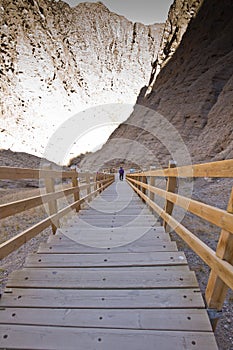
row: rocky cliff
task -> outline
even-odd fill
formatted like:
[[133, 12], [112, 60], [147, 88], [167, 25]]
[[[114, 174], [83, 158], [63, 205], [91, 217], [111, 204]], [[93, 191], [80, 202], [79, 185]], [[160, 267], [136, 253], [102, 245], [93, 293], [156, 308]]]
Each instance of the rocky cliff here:
[[159, 50], [157, 57], [153, 65], [153, 69], [152, 71], [148, 89], [147, 88], [146, 96], [150, 93], [157, 77], [162, 68], [166, 65], [173, 55], [177, 49], [179, 45], [191, 19], [196, 17], [199, 9], [203, 2], [203, 0], [175, 0], [171, 6], [168, 15], [164, 28]]
[[71, 116], [82, 110], [91, 106], [107, 103], [134, 103], [141, 87], [148, 83], [152, 64], [155, 60], [162, 34], [163, 25], [159, 24], [147, 26], [137, 23], [132, 23], [125, 18], [112, 13], [101, 3], [83, 3], [74, 8], [61, 1], [49, 0], [0, 0], [0, 30], [1, 40], [0, 63], [0, 115], [1, 119], [0, 132], [0, 148], [9, 148], [34, 154], [41, 155], [53, 131], [62, 123]]
[[114, 158], [123, 161], [132, 161], [142, 167], [147, 167], [151, 164], [167, 165], [168, 159], [173, 158], [184, 164], [193, 161], [204, 161], [231, 158], [233, 157], [233, 114], [232, 106], [233, 96], [233, 15], [233, 2], [229, 0], [204, 0], [196, 16], [191, 20], [179, 46], [168, 63], [164, 66], [153, 84], [150, 94], [145, 97], [146, 87], [142, 89], [137, 101], [138, 104], [127, 122], [122, 124], [111, 136], [107, 143], [99, 153], [84, 160], [82, 165], [88, 167], [96, 167], [105, 162], [114, 163]]

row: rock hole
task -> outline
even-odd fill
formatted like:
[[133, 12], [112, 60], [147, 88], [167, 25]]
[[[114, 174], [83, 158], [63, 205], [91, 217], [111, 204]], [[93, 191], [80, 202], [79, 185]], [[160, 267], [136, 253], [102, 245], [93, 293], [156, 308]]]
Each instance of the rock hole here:
[[25, 277], [25, 280], [28, 280], [28, 277]]
[[2, 336], [4, 337], [2, 338], [7, 339], [8, 337], [8, 335], [6, 334]]
[[192, 345], [196, 345], [196, 341], [192, 341]]
[[181, 276], [180, 281], [183, 281], [183, 278]]
[[191, 317], [189, 316], [186, 318], [189, 320], [191, 320]]
[[41, 262], [43, 260], [39, 259], [38, 262]]
[[182, 297], [186, 299], [188, 297], [185, 295]]
[[104, 317], [99, 317], [99, 320], [102, 320], [103, 318]]
[[18, 299], [22, 298], [20, 297], [22, 296], [18, 296]]
[[100, 338], [98, 338], [98, 342], [101, 342], [103, 340]]
[[104, 262], [107, 262], [109, 260], [105, 259], [104, 258]]
[[15, 317], [16, 315], [16, 313], [14, 313], [13, 312], [12, 317]]
[[100, 299], [103, 301], [106, 299], [104, 298]]

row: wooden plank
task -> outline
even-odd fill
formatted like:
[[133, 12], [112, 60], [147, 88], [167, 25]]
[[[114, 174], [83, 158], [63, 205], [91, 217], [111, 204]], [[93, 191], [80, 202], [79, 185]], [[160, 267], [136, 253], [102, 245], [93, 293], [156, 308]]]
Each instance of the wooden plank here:
[[188, 270], [188, 267], [184, 266], [165, 266], [167, 267], [140, 268], [142, 267], [132, 268], [95, 268], [91, 269], [73, 268], [66, 269], [62, 268], [56, 268], [52, 269], [48, 268], [38, 269], [26, 268], [14, 272], [9, 276], [7, 286], [12, 287], [37, 288], [61, 288], [66, 289], [75, 288], [79, 288], [83, 289], [88, 288], [104, 289], [131, 288], [141, 289], [150, 288], [196, 288], [198, 285], [194, 272]]
[[126, 214], [112, 213], [101, 213], [101, 212], [96, 215], [93, 215], [89, 213], [81, 214], [80, 212], [79, 218], [83, 220], [87, 219], [90, 220], [100, 220], [104, 221], [111, 220], [133, 220], [138, 217], [140, 217], [140, 219], [145, 221], [147, 222], [148, 220], [154, 223], [155, 219], [154, 215], [152, 215], [148, 213], [147, 214], [141, 213], [140, 211], [134, 214], [130, 214], [124, 213]]
[[24, 266], [27, 267], [36, 267], [40, 268], [47, 267], [53, 268], [58, 267], [104, 267], [137, 266], [156, 266], [179, 265], [186, 265], [187, 263], [184, 253], [180, 252], [155, 252], [149, 252], [145, 253], [122, 253], [100, 254], [63, 254], [32, 254], [27, 257]]
[[36, 325], [72, 327], [107, 328], [124, 329], [157, 330], [170, 330], [197, 331], [208, 332], [212, 331], [209, 319], [206, 310], [202, 309], [120, 309], [71, 309], [49, 309], [27, 308], [2, 308], [0, 311], [0, 324]]
[[110, 247], [115, 248], [125, 247], [126, 246], [130, 248], [131, 244], [133, 249], [136, 246], [147, 249], [149, 247], [156, 248], [157, 252], [160, 247], [163, 251], [163, 246], [167, 246], [166, 249], [173, 249], [176, 245], [176, 243], [171, 241], [169, 237], [164, 235], [157, 235], [153, 237], [148, 237], [147, 233], [144, 235], [144, 230], [137, 231], [137, 235], [133, 232], [123, 234], [124, 232], [119, 234], [106, 232], [102, 230], [89, 231], [85, 230], [81, 230], [77, 232], [69, 229], [64, 233], [68, 237], [60, 235], [54, 239], [50, 237], [48, 241], [49, 246], [59, 246], [70, 248], [71, 244], [74, 250], [78, 253], [80, 248], [77, 244], [91, 247], [102, 248], [106, 248]]
[[127, 220], [123, 221], [123, 218], [121, 222], [116, 219], [116, 221], [105, 219], [107, 220], [97, 220], [99, 219], [86, 221], [80, 218], [77, 219], [73, 222], [80, 228], [87, 228], [91, 225], [94, 227], [104, 227], [102, 228], [109, 227], [116, 227], [123, 226], [127, 228], [130, 227], [136, 227], [134, 228], [141, 227], [154, 227], [158, 225], [156, 221], [154, 220], [140, 220], [140, 217], [136, 217], [135, 219], [131, 220]]
[[[44, 180], [45, 184], [46, 192], [49, 193], [55, 193], [55, 181], [53, 177], [47, 176]], [[57, 200], [55, 199], [48, 201], [48, 206], [49, 216], [51, 216], [57, 213], [58, 211]], [[52, 230], [53, 234], [55, 234], [58, 227], [60, 227], [60, 224], [59, 219], [55, 218], [51, 221]], [[45, 169], [49, 171], [50, 171], [51, 166], [50, 166]]]
[[[228, 287], [217, 274], [213, 271], [211, 271], [208, 282], [206, 290], [206, 300], [209, 308], [213, 308], [219, 310], [221, 310], [228, 291]], [[233, 266], [233, 235], [226, 230], [222, 230], [221, 232], [219, 241], [216, 250], [216, 255], [221, 259], [228, 262]], [[233, 187], [232, 189], [230, 197], [228, 204], [227, 209], [229, 213], [233, 214]], [[217, 323], [213, 326], [216, 327]]]
[[[80, 191], [81, 189], [79, 188], [78, 177], [78, 172], [75, 177], [74, 175], [72, 178], [72, 184], [73, 188], [77, 188], [78, 190], [79, 191], [75, 191], [74, 194], [74, 202], [76, 202], [80, 200]], [[80, 205], [77, 205], [76, 209], [75, 209], [77, 213], [78, 213], [80, 209]]]
[[55, 244], [62, 243], [71, 244], [70, 239], [74, 238], [73, 241], [78, 242], [83, 240], [90, 241], [94, 240], [98, 241], [105, 240], [111, 240], [115, 238], [119, 238], [119, 241], [126, 244], [136, 242], [147, 242], [148, 245], [161, 244], [164, 242], [171, 242], [170, 236], [163, 232], [161, 233], [157, 231], [157, 229], [146, 228], [141, 227], [136, 229], [132, 228], [122, 229], [121, 227], [109, 228], [93, 228], [86, 229], [71, 227], [67, 228], [59, 229], [55, 236], [50, 236], [47, 242], [50, 244]]
[[0, 259], [4, 258], [12, 252], [16, 250], [25, 243], [42, 231], [51, 225], [51, 223], [50, 218], [48, 218], [28, 229], [17, 235], [13, 237], [7, 241], [1, 244], [0, 245]]
[[54, 349], [58, 350], [71, 349], [81, 350], [85, 349], [92, 350], [100, 349], [107, 350], [119, 350], [119, 348], [130, 350], [141, 350], [145, 348], [148, 350], [154, 350], [156, 343], [156, 348], [162, 350], [166, 350], [170, 349], [171, 345], [173, 350], [185, 350], [195, 348], [199, 349], [212, 350], [218, 349], [213, 333], [202, 332], [158, 331], [150, 331], [124, 330], [89, 328], [45, 327], [10, 325], [0, 325], [0, 331], [3, 348], [32, 349], [47, 350]]
[[[162, 251], [160, 252], [168, 251], [172, 252], [177, 251], [177, 247], [175, 242], [166, 243], [153, 245], [144, 244], [144, 245], [136, 243], [127, 244], [122, 246], [114, 247], [109, 243], [110, 247], [108, 247], [106, 242], [106, 247], [99, 248], [95, 246], [95, 242], [90, 242], [88, 246], [87, 245], [75, 244], [74, 241], [70, 240], [71, 243], [62, 245], [61, 244], [57, 244], [50, 245], [46, 243], [41, 243], [38, 250], [39, 253], [51, 253], [49, 254], [58, 253], [62, 254], [79, 253], [87, 253], [94, 254], [110, 252], [123, 252], [121, 253], [130, 252], [153, 252]], [[92, 243], [92, 246], [89, 245]]]
[[[176, 177], [213, 177], [228, 178], [226, 177], [233, 178], [233, 159], [228, 159], [230, 160], [225, 160], [207, 163], [191, 165], [179, 167], [172, 169], [164, 169], [152, 170], [144, 172], [144, 176], [154, 176], [165, 177], [169, 176]], [[127, 177], [130, 178], [136, 177], [139, 175], [135, 173], [136, 174], [128, 174]]]
[[52, 309], [53, 308], [99, 308], [103, 309], [110, 308], [131, 309], [140, 308], [144, 309], [189, 308], [203, 308], [205, 307], [202, 296], [199, 288], [157, 289], [114, 289], [116, 290], [100, 289], [85, 290], [79, 289], [75, 290], [67, 289], [49, 289], [7, 288], [3, 294], [0, 301], [0, 305], [2, 308], [7, 307], [23, 307], [46, 308]]
[[130, 184], [140, 196], [144, 198], [154, 211], [158, 212], [161, 217], [167, 221], [169, 221], [169, 224], [176, 232], [191, 248], [209, 267], [211, 267], [214, 272], [233, 290], [233, 266], [229, 263], [219, 258], [214, 251], [210, 248], [198, 238], [190, 231], [181, 224], [171, 216], [166, 213], [163, 209], [153, 202], [141, 192], [137, 189], [135, 185]]
[[88, 209], [84, 209], [80, 211], [79, 215], [81, 216], [79, 217], [85, 216], [89, 216], [108, 215], [106, 216], [115, 215], [138, 215], [136, 214], [145, 215], [150, 215], [151, 213], [147, 208], [139, 207], [133, 207], [127, 206], [126, 208], [122, 209], [119, 211], [113, 210], [115, 211], [108, 211], [106, 212], [95, 206], [95, 209], [90, 207]]
[[59, 171], [51, 170], [35, 169], [27, 168], [7, 167], [0, 167], [0, 179], [12, 180], [25, 179], [37, 179], [42, 178], [47, 176], [51, 176], [55, 178], [72, 178], [74, 174], [74, 171]]
[[[176, 191], [177, 185], [177, 178], [175, 177], [168, 177], [166, 189], [166, 192], [170, 192], [174, 193]], [[175, 204], [167, 199], [166, 200], [165, 205], [165, 209], [164, 209], [167, 214], [172, 215], [174, 205]], [[174, 168], [176, 168], [176, 162], [172, 161], [170, 161], [169, 164], [169, 169]], [[167, 223], [164, 219], [163, 225], [166, 231], [167, 225]]]

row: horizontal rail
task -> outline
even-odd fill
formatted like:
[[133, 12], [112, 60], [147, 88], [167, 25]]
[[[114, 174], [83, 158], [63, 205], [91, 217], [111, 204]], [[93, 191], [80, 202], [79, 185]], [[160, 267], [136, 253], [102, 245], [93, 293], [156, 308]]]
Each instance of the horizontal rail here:
[[233, 159], [228, 160], [220, 161], [215, 162], [185, 166], [173, 168], [162, 169], [146, 171], [141, 173], [128, 174], [129, 177], [142, 176], [170, 177], [182, 177], [193, 178], [197, 177], [228, 178], [233, 178]]
[[53, 193], [46, 194], [33, 197], [1, 205], [0, 206], [0, 219], [2, 219], [16, 214], [33, 208], [41, 205], [52, 200], [56, 200], [65, 196], [68, 196], [77, 192], [79, 192], [79, 187], [73, 187], [68, 189], [67, 189]]
[[229, 263], [216, 256], [216, 253], [198, 238], [190, 231], [181, 224], [170, 215], [165, 212], [162, 208], [155, 203], [134, 185], [129, 181], [127, 180], [129, 184], [140, 197], [157, 213], [166, 221], [170, 224], [169, 225], [190, 247], [202, 259], [232, 290], [233, 288], [233, 266]]
[[130, 181], [162, 197], [177, 205], [198, 216], [214, 224], [219, 227], [233, 233], [233, 214], [221, 209], [193, 200], [171, 192], [168, 192], [159, 188], [149, 185], [134, 179], [130, 179]]
[[53, 221], [57, 220], [68, 214], [72, 210], [77, 208], [82, 203], [110, 185], [114, 180], [112, 179], [106, 183], [101, 185], [101, 187], [92, 192], [59, 211], [43, 220], [19, 234], [8, 240], [0, 245], [0, 259], [5, 257], [14, 251], [41, 232], [48, 227], [52, 225]]
[[60, 170], [62, 171], [50, 170], [36, 169], [24, 168], [4, 167], [0, 167], [0, 178], [1, 180], [5, 179], [8, 180], [29, 179], [38, 179], [47, 177], [60, 178], [64, 179], [65, 178], [71, 178], [78, 175], [76, 171], [66, 171]]
[[[33, 208], [39, 206], [52, 200], [56, 200], [66, 196], [66, 197], [72, 194], [77, 193], [81, 190], [85, 189], [90, 186], [94, 186], [97, 182], [97, 184], [101, 184], [109, 180], [107, 179], [103, 179], [105, 180], [100, 180], [96, 182], [92, 182], [89, 184], [85, 184], [67, 189], [55, 192], [37, 196], [31, 197], [26, 199], [20, 200], [5, 204], [0, 205], [0, 219], [2, 219]], [[54, 174], [53, 170], [48, 172], [47, 172], [50, 176]], [[73, 172], [71, 173], [72, 177], [78, 175], [77, 173]]]

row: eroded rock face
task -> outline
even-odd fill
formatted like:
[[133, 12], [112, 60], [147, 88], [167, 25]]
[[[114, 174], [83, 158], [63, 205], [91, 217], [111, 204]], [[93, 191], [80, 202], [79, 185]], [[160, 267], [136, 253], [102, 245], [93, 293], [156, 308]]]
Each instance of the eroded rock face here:
[[203, 2], [203, 0], [175, 0], [170, 8], [167, 20], [164, 28], [161, 42], [159, 51], [156, 59], [153, 65], [153, 69], [151, 75], [149, 86], [146, 92], [146, 95], [149, 95], [152, 89], [156, 79], [158, 75], [162, 68], [166, 65], [173, 55], [177, 49], [182, 39], [183, 35], [186, 31], [188, 25], [191, 19], [196, 17], [199, 9]]
[[53, 131], [68, 118], [80, 111], [91, 106], [107, 103], [134, 103], [141, 87], [149, 82], [151, 67], [157, 54], [162, 32], [163, 25], [159, 24], [147, 26], [137, 23], [132, 23], [125, 18], [112, 13], [101, 3], [83, 3], [72, 9], [63, 1], [45, 0], [0, 0], [1, 54], [1, 60], [0, 77], [1, 81], [0, 100], [1, 119], [0, 132], [1, 139], [0, 148], [10, 148], [17, 151], [23, 151], [37, 155], [41, 155]]
[[[233, 111], [232, 107], [233, 95], [233, 15], [233, 2], [229, 0], [204, 0], [195, 18], [192, 19], [177, 50], [169, 61], [162, 69], [153, 85], [151, 93], [145, 98], [146, 87], [142, 89], [137, 101], [142, 108], [135, 107], [135, 110], [127, 121], [133, 125], [121, 124], [111, 136], [107, 143], [97, 155], [89, 156], [89, 160], [83, 161], [83, 166], [90, 167], [90, 163], [95, 167], [101, 160], [103, 164], [110, 154], [110, 150], [117, 150], [116, 143], [121, 147], [122, 154], [121, 161], [125, 159], [131, 159], [142, 167], [147, 167], [152, 164], [167, 166], [169, 158], [179, 159], [179, 164], [204, 161], [225, 159], [233, 157]], [[179, 156], [179, 142], [172, 142], [174, 146], [170, 147], [173, 137], [169, 129], [165, 129], [153, 112], [148, 113], [146, 107], [157, 112], [176, 130], [183, 140], [182, 144], [186, 145], [190, 156]], [[158, 129], [163, 134], [167, 130], [167, 140], [159, 138]], [[119, 153], [112, 151], [111, 159], [118, 158]], [[120, 140], [125, 143], [123, 148]], [[134, 145], [132, 150], [132, 140], [134, 140]]]

